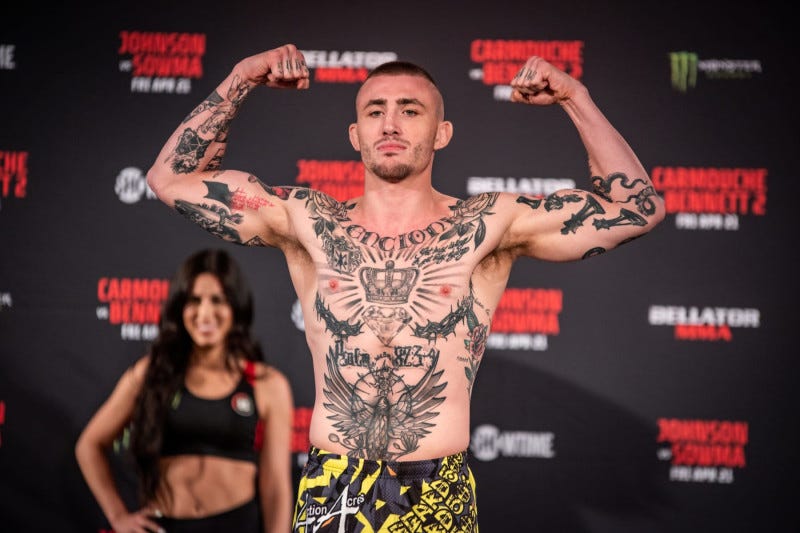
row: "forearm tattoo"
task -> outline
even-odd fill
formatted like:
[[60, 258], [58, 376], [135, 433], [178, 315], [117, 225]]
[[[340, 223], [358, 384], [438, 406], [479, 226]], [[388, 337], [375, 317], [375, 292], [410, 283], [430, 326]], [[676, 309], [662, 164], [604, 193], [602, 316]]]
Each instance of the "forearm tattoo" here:
[[226, 94], [227, 100], [214, 91], [184, 119], [183, 125], [202, 113], [209, 113], [208, 117], [195, 129], [188, 127], [184, 129], [179, 138], [178, 143], [171, 157], [173, 172], [177, 174], [191, 173], [197, 170], [206, 155], [206, 151], [212, 142], [222, 145], [215, 149], [213, 157], [206, 164], [203, 170], [214, 170], [220, 168], [225, 152], [229, 128], [232, 121], [252, 86], [236, 76]]
[[197, 170], [200, 162], [203, 158], [208, 147], [211, 143], [211, 140], [205, 140], [198, 135], [196, 131], [190, 128], [186, 128], [181, 134], [179, 138], [178, 143], [171, 157], [171, 165], [172, 169], [175, 174], [184, 174], [193, 172]]

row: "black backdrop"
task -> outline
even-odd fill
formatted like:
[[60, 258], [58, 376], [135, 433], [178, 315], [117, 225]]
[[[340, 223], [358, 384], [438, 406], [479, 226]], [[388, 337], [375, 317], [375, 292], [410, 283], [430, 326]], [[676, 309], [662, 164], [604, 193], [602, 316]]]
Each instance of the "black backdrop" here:
[[[232, 131], [226, 166], [247, 169], [269, 184], [310, 184], [336, 195], [358, 185], [358, 158], [346, 139], [358, 80], [377, 59], [405, 58], [425, 65], [440, 83], [456, 136], [436, 158], [435, 186], [459, 198], [486, 188], [547, 194], [554, 186], [587, 186], [586, 154], [563, 111], [514, 105], [504, 100], [503, 76], [533, 52], [558, 63], [585, 82], [601, 107], [634, 147], [668, 202], [669, 215], [651, 235], [606, 255], [570, 265], [520, 261], [512, 274], [473, 396], [472, 466], [477, 478], [482, 531], [578, 532], [797, 531], [797, 350], [792, 336], [798, 287], [795, 261], [798, 144], [797, 67], [787, 16], [767, 3], [615, 2], [349, 2], [345, 5], [315, 0], [303, 3], [247, 2], [110, 2], [105, 5], [5, 6], [0, 23], [0, 522], [2, 531], [101, 531], [107, 526], [78, 471], [72, 452], [76, 436], [125, 368], [146, 351], [165, 283], [181, 260], [200, 247], [222, 246], [241, 261], [257, 295], [257, 333], [273, 363], [290, 376], [297, 405], [295, 447], [298, 474], [305, 449], [308, 408], [313, 403], [310, 360], [283, 256], [277, 250], [244, 248], [218, 241], [170, 211], [145, 190], [143, 174], [174, 127], [244, 56], [291, 41], [314, 58], [310, 91], [262, 91], [250, 98]], [[112, 454], [126, 498], [134, 486], [123, 452]]]

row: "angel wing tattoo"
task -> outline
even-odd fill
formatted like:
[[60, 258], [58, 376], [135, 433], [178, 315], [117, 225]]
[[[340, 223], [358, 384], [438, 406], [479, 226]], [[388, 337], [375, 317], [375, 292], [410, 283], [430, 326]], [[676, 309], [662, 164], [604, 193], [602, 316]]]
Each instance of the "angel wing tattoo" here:
[[407, 383], [405, 375], [392, 365], [390, 354], [382, 354], [361, 369], [355, 383], [348, 382], [341, 373], [334, 356], [331, 352], [327, 358], [327, 372], [323, 391], [327, 400], [324, 406], [330, 413], [327, 417], [333, 421], [338, 433], [330, 435], [330, 439], [341, 444], [349, 450], [348, 455], [354, 457], [364, 457], [394, 460], [419, 448], [419, 441], [426, 436], [434, 425], [433, 421], [439, 413], [435, 410], [446, 398], [440, 395], [448, 382], [439, 383], [444, 371], [436, 369], [438, 354], [432, 356], [422, 377], [414, 384]]

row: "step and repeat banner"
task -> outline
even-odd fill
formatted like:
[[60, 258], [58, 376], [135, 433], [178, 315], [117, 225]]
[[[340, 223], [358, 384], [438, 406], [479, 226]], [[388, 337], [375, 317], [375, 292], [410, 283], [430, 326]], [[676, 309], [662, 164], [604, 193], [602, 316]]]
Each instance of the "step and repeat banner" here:
[[[434, 187], [459, 198], [489, 190], [544, 195], [562, 188], [589, 188], [586, 154], [574, 128], [562, 109], [511, 104], [508, 82], [528, 56], [539, 55], [586, 83], [594, 99], [638, 154], [666, 202], [668, 216], [651, 234], [619, 249], [578, 263], [517, 262], [495, 316], [484, 363], [474, 389], [470, 451], [483, 531], [618, 532], [797, 531], [798, 427], [797, 270], [798, 129], [797, 60], [790, 47], [789, 16], [761, 2], [748, 7], [704, 2], [482, 2], [208, 2], [115, 2], [103, 6], [3, 7], [0, 35], [0, 531], [108, 532], [108, 525], [79, 473], [73, 451], [76, 437], [125, 369], [149, 349], [174, 269], [186, 256], [203, 247], [224, 247], [241, 262], [256, 295], [256, 332], [269, 360], [290, 378], [296, 402], [293, 449], [296, 481], [305, 458], [314, 388], [303, 320], [282, 253], [272, 248], [245, 248], [216, 239], [165, 207], [147, 187], [144, 175], [174, 127], [246, 56], [290, 42], [303, 50], [312, 75], [309, 91], [257, 90], [231, 128], [226, 167], [248, 170], [268, 184], [311, 186], [341, 199], [361, 194], [364, 168], [346, 138], [358, 86], [373, 66], [402, 58], [423, 64], [439, 82], [455, 132], [453, 142], [435, 156]], [[111, 451], [119, 485], [130, 499], [135, 483], [123, 446]]]

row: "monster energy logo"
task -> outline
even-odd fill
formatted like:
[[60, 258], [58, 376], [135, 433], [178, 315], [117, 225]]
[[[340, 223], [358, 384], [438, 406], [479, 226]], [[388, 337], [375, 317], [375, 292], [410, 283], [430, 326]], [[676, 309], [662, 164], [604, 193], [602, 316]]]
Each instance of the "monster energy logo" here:
[[697, 80], [698, 62], [698, 58], [697, 54], [692, 52], [681, 51], [679, 52], [673, 52], [669, 53], [671, 76], [671, 84], [674, 89], [685, 93], [690, 88], [694, 88]]

